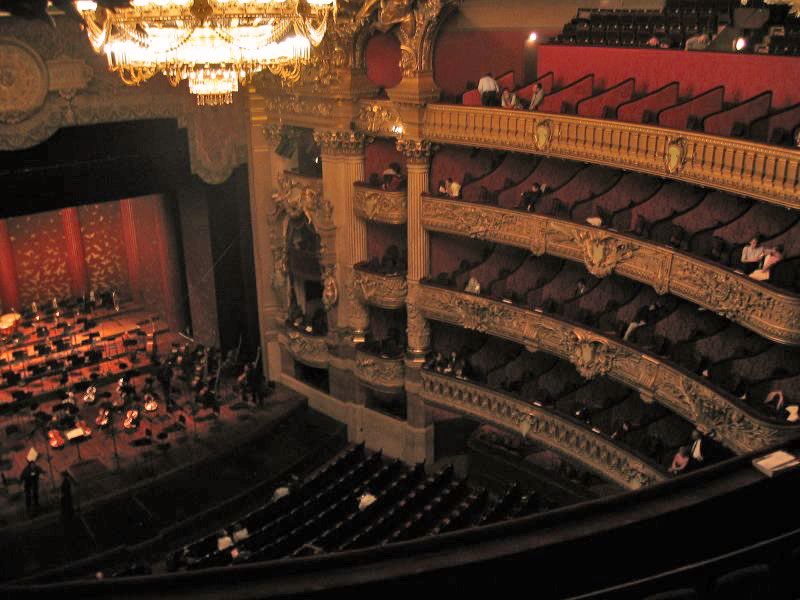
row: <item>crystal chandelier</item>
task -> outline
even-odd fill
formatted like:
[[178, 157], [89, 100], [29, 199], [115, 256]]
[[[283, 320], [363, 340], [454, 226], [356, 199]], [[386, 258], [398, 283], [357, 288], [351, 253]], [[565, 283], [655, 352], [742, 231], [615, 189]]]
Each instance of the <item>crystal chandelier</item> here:
[[299, 80], [301, 67], [309, 61], [311, 48], [319, 45], [325, 35], [329, 16], [336, 17], [337, 0], [131, 0], [129, 8], [119, 8], [113, 11], [100, 7], [93, 1], [79, 0], [74, 3], [85, 22], [90, 41], [95, 51], [106, 55], [110, 69], [118, 73], [125, 84], [137, 85], [162, 72], [175, 87], [184, 79], [200, 105], [231, 104], [233, 94], [255, 74], [265, 69], [291, 83]]

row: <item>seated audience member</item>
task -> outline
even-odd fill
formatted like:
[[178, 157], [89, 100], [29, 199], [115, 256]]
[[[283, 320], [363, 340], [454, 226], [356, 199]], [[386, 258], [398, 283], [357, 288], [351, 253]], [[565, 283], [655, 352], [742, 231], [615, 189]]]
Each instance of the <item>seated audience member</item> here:
[[647, 47], [656, 48], [658, 48], [660, 44], [660, 40], [658, 36], [654, 34], [647, 40], [646, 45]]
[[795, 132], [794, 137], [794, 143], [795, 147], [800, 148], [800, 127], [798, 127]]
[[456, 181], [451, 178], [448, 178], [447, 181], [448, 194], [450, 198], [457, 199], [460, 197], [461, 189], [461, 185]]
[[690, 450], [690, 457], [696, 461], [701, 462], [704, 460], [702, 444], [704, 440], [703, 436], [699, 430], [695, 429], [691, 434], [692, 442]]
[[769, 404], [775, 400], [775, 409], [778, 413], [782, 408], [784, 404], [785, 400], [782, 390], [771, 390], [767, 395], [764, 401], [764, 404]]
[[234, 543], [237, 543], [249, 537], [249, 533], [246, 527], [238, 523], [235, 523], [232, 528], [232, 538]]
[[576, 285], [576, 289], [575, 293], [575, 297], [580, 296], [587, 292], [588, 287], [584, 279], [579, 279], [579, 280]]
[[481, 291], [481, 287], [479, 281], [474, 277], [470, 277], [465, 287], [465, 292], [477, 295], [480, 295]]
[[529, 110], [534, 111], [538, 109], [544, 99], [545, 95], [542, 85], [536, 82], [533, 87], [533, 93], [531, 101], [529, 106]]
[[439, 184], [438, 185], [438, 195], [441, 196], [447, 196], [448, 194], [448, 189], [447, 185], [444, 180], [440, 180]]
[[689, 37], [686, 41], [685, 46], [685, 50], [690, 51], [698, 51], [707, 49], [711, 42], [710, 36], [706, 33], [702, 33]]
[[669, 472], [673, 474], [677, 474], [686, 469], [689, 463], [690, 457], [689, 448], [682, 445], [676, 453], [669, 469]]
[[536, 203], [540, 200], [542, 193], [538, 183], [534, 182], [531, 187], [531, 189], [521, 193], [521, 202], [519, 207], [529, 212], [535, 212]]
[[392, 188], [396, 188], [397, 182], [399, 182], [400, 174], [398, 170], [396, 169], [394, 164], [391, 164], [383, 171], [382, 176], [383, 178], [382, 189], [387, 190]]
[[615, 440], [623, 440], [626, 434], [630, 432], [632, 427], [630, 422], [626, 420], [622, 420], [617, 426], [612, 433], [610, 437]]
[[521, 108], [521, 105], [516, 93], [505, 88], [502, 93], [501, 100], [501, 108], [517, 109]]
[[753, 237], [746, 246], [743, 247], [741, 255], [741, 263], [745, 272], [750, 273], [758, 268], [759, 263], [761, 262], [766, 252], [763, 246], [760, 245], [757, 237]]
[[586, 218], [586, 222], [591, 225], [595, 227], [601, 227], [603, 224], [603, 220], [596, 209], [592, 216]]
[[761, 267], [750, 274], [751, 278], [761, 281], [769, 280], [771, 267], [772, 267], [783, 259], [782, 246], [778, 246], [767, 250], [763, 258]]
[[794, 423], [800, 420], [800, 406], [794, 404], [790, 405], [786, 405], [784, 409], [785, 419], [787, 422]]
[[491, 73], [487, 73], [479, 80], [478, 87], [478, 91], [481, 96], [481, 101], [483, 106], [497, 106], [500, 90], [499, 85]]

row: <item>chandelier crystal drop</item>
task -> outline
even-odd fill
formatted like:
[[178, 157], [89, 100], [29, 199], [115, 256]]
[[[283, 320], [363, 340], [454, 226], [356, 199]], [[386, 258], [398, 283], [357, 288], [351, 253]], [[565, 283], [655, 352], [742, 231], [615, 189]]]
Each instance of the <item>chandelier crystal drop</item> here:
[[74, 3], [84, 19], [89, 39], [96, 52], [106, 54], [109, 66], [127, 85], [138, 85], [161, 72], [175, 86], [186, 79], [191, 93], [196, 95], [198, 104], [211, 106], [231, 103], [233, 94], [255, 74], [266, 69], [288, 82], [298, 81], [303, 64], [309, 63], [311, 50], [320, 44], [326, 32], [329, 18], [336, 17], [337, 0], [131, 0], [131, 7], [106, 10], [90, 0], [78, 0]]

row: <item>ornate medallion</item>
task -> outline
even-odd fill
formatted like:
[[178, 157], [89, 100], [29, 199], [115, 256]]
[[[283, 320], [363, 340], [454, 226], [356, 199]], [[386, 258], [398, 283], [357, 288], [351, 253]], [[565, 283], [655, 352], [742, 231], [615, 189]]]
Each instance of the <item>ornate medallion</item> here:
[[687, 151], [688, 143], [685, 138], [676, 138], [668, 140], [665, 152], [665, 168], [669, 174], [678, 174], [682, 170], [687, 158]]
[[0, 37], [0, 123], [12, 124], [24, 121], [40, 109], [46, 99], [49, 84], [47, 68], [36, 52], [24, 44], [14, 39]]

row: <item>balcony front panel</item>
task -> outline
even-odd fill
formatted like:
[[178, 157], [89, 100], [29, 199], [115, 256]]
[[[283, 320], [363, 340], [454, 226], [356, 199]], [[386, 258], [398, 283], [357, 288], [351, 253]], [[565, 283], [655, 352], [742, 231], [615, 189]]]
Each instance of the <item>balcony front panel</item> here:
[[311, 367], [323, 369], [329, 366], [330, 357], [326, 337], [313, 335], [287, 327], [285, 331], [279, 334], [278, 339], [279, 343], [283, 345], [295, 360]]
[[421, 395], [427, 403], [436, 405], [451, 411], [455, 411], [519, 434], [573, 458], [605, 477], [629, 489], [634, 489], [666, 479], [664, 470], [649, 459], [619, 445], [603, 434], [594, 432], [583, 425], [553, 411], [495, 391], [474, 383], [423, 370], [421, 371], [422, 389]]
[[402, 274], [392, 275], [385, 275], [366, 270], [356, 265], [353, 271], [353, 283], [355, 295], [362, 303], [390, 310], [399, 309], [405, 305], [408, 290], [406, 276]]
[[613, 272], [651, 286], [660, 294], [671, 293], [717, 313], [767, 338], [783, 344], [800, 345], [800, 297], [761, 283], [722, 266], [674, 249], [609, 230], [537, 214], [429, 197], [423, 202], [422, 217], [423, 226], [428, 230], [471, 237], [527, 249], [536, 255], [547, 254], [583, 263], [593, 276], [604, 277]]
[[792, 208], [800, 208], [800, 151], [755, 143], [734, 138], [714, 136], [701, 133], [576, 116], [455, 105], [435, 104], [427, 107], [424, 115], [423, 136], [430, 141], [538, 154], [599, 164], [672, 178], [747, 196]]
[[355, 375], [364, 384], [382, 391], [391, 392], [401, 391], [404, 387], [405, 368], [403, 358], [384, 358], [368, 352], [357, 350], [355, 360]]
[[643, 398], [652, 399], [698, 426], [704, 432], [714, 431], [721, 442], [735, 452], [744, 453], [762, 449], [800, 436], [800, 427], [771, 421], [756, 413], [748, 406], [704, 380], [654, 355], [647, 354], [624, 342], [604, 336], [599, 332], [541, 312], [466, 293], [427, 284], [420, 287], [416, 306], [425, 317], [500, 337], [524, 345], [529, 351], [543, 351], [569, 361], [585, 379], [606, 375], [639, 391]]
[[354, 183], [354, 208], [356, 215], [366, 220], [398, 225], [406, 223], [407, 219], [407, 190], [387, 191], [368, 186], [361, 183]]

